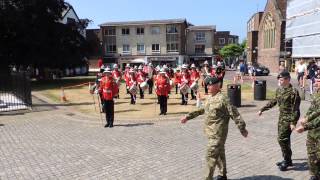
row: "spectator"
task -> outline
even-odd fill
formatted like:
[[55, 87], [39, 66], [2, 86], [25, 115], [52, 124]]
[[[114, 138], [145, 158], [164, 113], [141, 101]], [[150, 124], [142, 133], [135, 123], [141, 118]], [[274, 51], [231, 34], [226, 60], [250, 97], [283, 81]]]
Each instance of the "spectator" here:
[[308, 73], [307, 75], [307, 79], [309, 79], [309, 82], [310, 94], [313, 94], [313, 86], [315, 82], [315, 80], [316, 72], [318, 68], [316, 64], [315, 65], [315, 61], [311, 61], [308, 66], [307, 69], [308, 70], [307, 73]]
[[282, 60], [282, 62], [280, 62], [279, 69], [279, 74], [287, 69], [285, 69], [285, 64]]
[[299, 86], [302, 88], [304, 87], [304, 79], [306, 74], [307, 68], [306, 64], [305, 66], [304, 60], [301, 59], [299, 62], [295, 71], [296, 73]]

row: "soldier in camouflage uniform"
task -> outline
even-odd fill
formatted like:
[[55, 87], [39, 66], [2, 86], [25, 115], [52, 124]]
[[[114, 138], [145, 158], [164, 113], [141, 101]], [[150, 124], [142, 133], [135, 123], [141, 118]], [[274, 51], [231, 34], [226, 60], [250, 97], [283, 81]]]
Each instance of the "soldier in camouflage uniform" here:
[[297, 133], [301, 133], [304, 131], [308, 131], [306, 146], [307, 145], [308, 160], [310, 175], [311, 175], [310, 180], [320, 180], [320, 90], [320, 82], [316, 82], [315, 84], [315, 88], [317, 92], [313, 97], [310, 108], [308, 110], [304, 118], [299, 119], [300, 124], [296, 129]]
[[220, 88], [220, 80], [216, 77], [211, 77], [206, 79], [206, 83], [208, 87], [209, 92], [209, 96], [206, 101], [203, 108], [199, 108], [198, 110], [191, 112], [180, 120], [183, 124], [187, 121], [205, 113], [206, 114], [205, 125], [204, 131], [208, 138], [207, 154], [206, 157], [207, 162], [207, 166], [205, 174], [205, 179], [212, 180], [214, 172], [216, 165], [219, 169], [219, 174], [216, 180], [226, 180], [227, 178], [226, 164], [225, 149], [225, 143], [227, 138], [228, 128], [229, 119], [232, 118], [240, 130], [241, 134], [245, 137], [247, 137], [248, 133], [246, 129], [246, 125], [240, 115], [238, 111], [234, 106], [230, 104], [229, 99], [225, 95], [221, 93]]
[[284, 71], [279, 74], [278, 78], [280, 87], [281, 88], [277, 88], [275, 97], [268, 102], [264, 107], [262, 107], [258, 113], [259, 116], [261, 116], [262, 112], [270, 109], [278, 103], [280, 113], [279, 117], [278, 126], [278, 142], [281, 148], [282, 154], [284, 159], [282, 162], [278, 162], [277, 165], [281, 171], [285, 171], [290, 166], [292, 166], [292, 160], [291, 158], [292, 154], [290, 137], [293, 129], [294, 129], [297, 122], [300, 116], [300, 112], [299, 108], [301, 100], [299, 95], [298, 90], [293, 87], [290, 82], [290, 75], [288, 71]]

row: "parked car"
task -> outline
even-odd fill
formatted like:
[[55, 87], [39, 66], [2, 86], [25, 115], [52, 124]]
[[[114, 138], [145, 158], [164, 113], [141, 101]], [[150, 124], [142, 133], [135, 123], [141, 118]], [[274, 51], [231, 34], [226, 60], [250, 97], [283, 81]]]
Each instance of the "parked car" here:
[[262, 65], [258, 64], [257, 64], [253, 66], [254, 68], [253, 67], [253, 72], [255, 76], [268, 76], [270, 72], [270, 70], [266, 67]]

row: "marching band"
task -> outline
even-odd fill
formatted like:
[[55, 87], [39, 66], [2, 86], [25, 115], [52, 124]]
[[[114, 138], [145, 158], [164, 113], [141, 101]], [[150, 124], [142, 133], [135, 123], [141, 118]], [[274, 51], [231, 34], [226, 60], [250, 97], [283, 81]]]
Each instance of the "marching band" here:
[[[181, 93], [181, 105], [188, 105], [188, 94], [191, 93], [191, 100], [195, 100], [199, 87], [200, 74], [203, 78], [203, 82], [207, 78], [214, 76], [218, 77], [222, 83], [224, 75], [224, 68], [218, 62], [218, 66], [214, 65], [210, 69], [209, 64], [206, 60], [201, 70], [197, 69], [195, 64], [192, 63], [189, 70], [187, 63], [174, 69], [168, 65], [163, 65], [162, 67], [158, 65], [154, 68], [152, 63], [136, 66], [132, 66], [127, 63], [123, 72], [119, 71], [119, 66], [116, 64], [113, 65], [113, 70], [111, 71], [110, 67], [106, 67], [102, 64], [100, 71], [97, 75], [95, 86], [92, 87], [96, 89], [94, 92], [99, 95], [101, 101], [102, 111], [106, 113], [106, 119], [107, 123], [104, 127], [113, 127], [114, 115], [114, 98], [119, 98], [119, 91], [122, 79], [126, 82], [125, 83], [127, 94], [130, 94], [131, 99], [130, 104], [135, 105], [136, 103], [136, 95], [139, 91], [140, 99], [144, 99], [144, 92], [147, 91], [151, 94], [153, 93], [153, 87], [155, 87], [155, 93], [158, 98], [158, 104], [160, 104], [160, 115], [167, 115], [167, 103], [171, 90], [175, 85], [175, 90], [176, 94]], [[205, 83], [202, 82], [202, 86], [204, 86], [206, 95], [208, 91]]]

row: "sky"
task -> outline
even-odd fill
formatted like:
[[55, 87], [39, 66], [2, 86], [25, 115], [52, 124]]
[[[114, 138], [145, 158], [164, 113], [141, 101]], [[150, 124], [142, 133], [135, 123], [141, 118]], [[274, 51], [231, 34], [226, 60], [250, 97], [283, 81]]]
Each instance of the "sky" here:
[[99, 28], [99, 24], [107, 22], [146, 20], [154, 20], [184, 18], [193, 25], [215, 25], [218, 32], [219, 31], [231, 31], [231, 35], [238, 35], [240, 39], [240, 42], [246, 38], [246, 28], [247, 22], [255, 12], [264, 10], [267, 0], [160, 0], [156, 1], [150, 0], [64, 0], [70, 3], [74, 8], [80, 19], [88, 18], [93, 21], [88, 27], [90, 29], [95, 28]]

